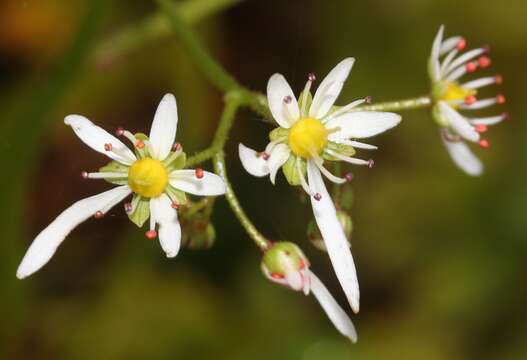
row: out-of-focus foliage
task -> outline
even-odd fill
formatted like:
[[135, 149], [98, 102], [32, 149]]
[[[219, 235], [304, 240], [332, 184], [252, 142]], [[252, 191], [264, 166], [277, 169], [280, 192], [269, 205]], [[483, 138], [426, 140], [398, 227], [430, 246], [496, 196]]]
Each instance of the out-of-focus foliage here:
[[[502, 73], [512, 121], [493, 128], [488, 137], [493, 147], [486, 151], [476, 150], [487, 167], [483, 178], [469, 178], [455, 168], [441, 145], [435, 125], [428, 111], [406, 112], [401, 126], [377, 139], [376, 167], [372, 170], [354, 168], [353, 247], [362, 290], [361, 313], [353, 318], [359, 332], [359, 343], [353, 346], [339, 336], [313, 299], [269, 283], [259, 272], [260, 256], [219, 198], [212, 218], [216, 229], [216, 243], [209, 251], [182, 250], [176, 259], [166, 260], [156, 242], [147, 241], [118, 206], [104, 220], [90, 220], [74, 231], [44, 270], [22, 282], [15, 280], [16, 266], [33, 237], [70, 203], [108, 187], [104, 182], [81, 182], [80, 171], [100, 168], [107, 160], [85, 147], [61, 121], [65, 115], [76, 112], [87, 116], [109, 130], [121, 125], [133, 131], [147, 131], [155, 105], [166, 91], [176, 94], [181, 118], [178, 135], [189, 155], [208, 145], [221, 109], [221, 96], [207, 84], [172, 37], [151, 43], [104, 67], [90, 59], [67, 87], [54, 83], [56, 66], [62, 62], [84, 17], [96, 1], [37, 0], [6, 0], [0, 7], [0, 91], [2, 138], [1, 219], [18, 218], [20, 222], [3, 221], [0, 275], [4, 289], [1, 298], [1, 349], [12, 359], [141, 359], [145, 358], [208, 359], [521, 359], [527, 356], [526, 294], [527, 218], [526, 104], [524, 94], [527, 32], [524, 0], [489, 1], [449, 0], [302, 1], [251, 0], [194, 26], [214, 54], [244, 84], [263, 91], [270, 74], [282, 71], [299, 92], [309, 71], [324, 74], [343, 57], [352, 55], [358, 59], [340, 102], [371, 94], [376, 102], [425, 94], [428, 90], [426, 63], [433, 37], [442, 22], [449, 34], [463, 34], [471, 45], [492, 45], [493, 70]], [[325, 254], [311, 247], [305, 234], [310, 212], [281, 177], [276, 187], [245, 175], [235, 156], [238, 141], [262, 148], [268, 128], [256, 115], [243, 111], [226, 150], [233, 182], [249, 214], [269, 238], [298, 242], [341, 304], [346, 304]], [[96, 37], [101, 40], [156, 10], [151, 2], [110, 1]], [[56, 86], [64, 91], [42, 98], [36, 114], [28, 110], [36, 104], [27, 101], [36, 90]], [[15, 171], [23, 181], [19, 192], [10, 178]], [[36, 150], [18, 158], [21, 148], [30, 145]], [[11, 133], [13, 119], [17, 120], [19, 132]]]

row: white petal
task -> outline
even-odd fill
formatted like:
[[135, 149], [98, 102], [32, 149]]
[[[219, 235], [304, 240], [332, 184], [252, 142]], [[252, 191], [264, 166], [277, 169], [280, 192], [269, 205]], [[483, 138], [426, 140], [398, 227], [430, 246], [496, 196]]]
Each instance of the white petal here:
[[373, 136], [383, 132], [398, 125], [401, 120], [401, 116], [395, 113], [367, 111], [363, 112], [358, 111], [341, 115], [336, 118], [329, 121], [325, 125], [327, 129], [341, 128], [339, 130], [334, 132], [329, 135], [329, 139], [337, 141], [340, 139], [359, 138], [365, 138]]
[[454, 163], [468, 174], [472, 176], [478, 176], [482, 174], [483, 170], [483, 166], [481, 162], [472, 152], [467, 145], [462, 141], [450, 141], [446, 140], [442, 135], [441, 137], [443, 142]]
[[159, 104], [154, 117], [150, 133], [150, 141], [153, 153], [152, 156], [159, 160], [163, 160], [167, 157], [171, 150], [175, 140], [178, 120], [177, 105], [174, 95], [170, 94], [166, 94], [162, 99]]
[[159, 226], [158, 236], [160, 243], [168, 258], [174, 258], [178, 253], [180, 248], [181, 236], [181, 228], [178, 219], [176, 210], [172, 208], [172, 202], [166, 194], [163, 194], [158, 197], [150, 199], [150, 206], [151, 216]]
[[70, 232], [78, 225], [94, 215], [98, 211], [105, 212], [128, 196], [131, 192], [128, 186], [120, 186], [110, 190], [78, 201], [63, 212], [47, 227], [36, 237], [30, 246], [17, 270], [17, 278], [22, 279], [36, 272], [48, 262], [54, 254], [56, 250]]
[[214, 196], [223, 195], [226, 191], [226, 186], [224, 180], [219, 176], [213, 173], [205, 171], [203, 173], [203, 177], [198, 179], [196, 176], [195, 170], [176, 170], [171, 173], [169, 182], [175, 188], [191, 194], [202, 196]]
[[432, 48], [431, 55], [429, 62], [432, 78], [435, 82], [436, 81], [440, 80], [440, 65], [439, 60], [444, 31], [444, 27], [442, 24], [434, 40]]
[[[67, 115], [64, 120], [64, 124], [71, 126], [77, 136], [87, 145], [94, 150], [98, 152], [106, 155], [112, 159], [126, 165], [131, 165], [136, 159], [135, 154], [118, 139], [103, 129], [97, 126], [83, 116], [79, 115]], [[106, 150], [107, 143], [111, 145], [111, 150]]]
[[354, 326], [349, 317], [332, 296], [324, 285], [315, 274], [309, 271], [311, 282], [311, 291], [316, 298], [327, 315], [339, 332], [350, 339], [354, 344], [357, 340], [357, 334]]
[[456, 48], [462, 38], [463, 37], [458, 36], [454, 36], [442, 41], [442, 42], [440, 50], [440, 56], [445, 54]]
[[465, 53], [457, 58], [446, 68], [445, 73], [446, 74], [448, 74], [458, 67], [463, 66], [470, 60], [486, 52], [487, 50], [483, 48], [477, 48], [479, 49], [474, 49]]
[[354, 312], [359, 312], [359, 301], [360, 295], [358, 282], [354, 263], [349, 245], [341, 225], [336, 214], [336, 210], [318, 169], [312, 162], [308, 162], [308, 172], [309, 186], [315, 193], [319, 193], [321, 197], [318, 201], [312, 196], [310, 197], [316, 222], [321, 233], [337, 277], [347, 297]]
[[239, 156], [242, 164], [245, 170], [252, 175], [258, 177], [263, 177], [269, 174], [269, 170], [268, 163], [263, 157], [264, 156], [259, 156], [259, 153], [247, 147], [240, 143], [239, 146]]
[[449, 120], [449, 124], [454, 131], [464, 138], [470, 141], [475, 142], [479, 140], [480, 136], [473, 126], [462, 116], [454, 109], [444, 101], [439, 101], [439, 108], [442, 114], [445, 118]]
[[289, 147], [285, 144], [277, 144], [273, 149], [270, 155], [268, 162], [268, 166], [270, 173], [270, 179], [273, 184], [275, 184], [275, 180], [277, 172], [280, 168], [288, 159], [290, 155], [290, 151]]
[[[288, 128], [299, 119], [300, 114], [297, 100], [290, 86], [284, 77], [280, 74], [273, 74], [268, 82], [267, 88], [268, 106], [274, 118], [279, 125], [284, 128]], [[287, 96], [291, 101], [287, 104], [284, 100]]]
[[338, 64], [331, 71], [323, 80], [318, 87], [313, 99], [309, 112], [309, 116], [319, 119], [323, 118], [328, 112], [336, 101], [351, 70], [355, 60], [354, 58], [346, 58]]

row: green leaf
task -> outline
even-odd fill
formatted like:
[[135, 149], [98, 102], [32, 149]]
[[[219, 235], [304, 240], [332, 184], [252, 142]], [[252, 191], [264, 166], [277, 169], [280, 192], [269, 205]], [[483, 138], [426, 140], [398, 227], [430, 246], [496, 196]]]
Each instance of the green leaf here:
[[[123, 172], [128, 175], [128, 166], [123, 165], [116, 161], [111, 161], [106, 165], [100, 168], [98, 172]], [[121, 185], [127, 185], [128, 183], [127, 175], [126, 175], [122, 178], [105, 178], [104, 180], [112, 184]]]
[[132, 203], [134, 207], [134, 211], [128, 214], [129, 219], [139, 227], [142, 227], [150, 215], [150, 199], [142, 197], [138, 195], [134, 195]]
[[[356, 151], [351, 145], [340, 144], [333, 142], [329, 141], [327, 146], [326, 148], [341, 155], [348, 157], [353, 157], [351, 156], [355, 155]], [[333, 156], [332, 156], [325, 153], [324, 152], [323, 157], [323, 158], [329, 161], [341, 161]]]
[[[175, 170], [177, 170], [181, 169], [185, 167], [186, 161], [187, 158], [186, 153], [182, 152], [179, 156], [166, 165], [167, 172], [170, 173]], [[172, 151], [168, 156], [170, 157], [173, 153]]]
[[[297, 186], [301, 184], [300, 176], [301, 176], [298, 170], [296, 165], [296, 161], [297, 157], [291, 154], [290, 156], [282, 168], [282, 170], [289, 184], [293, 186]], [[307, 165], [305, 160], [301, 159], [300, 162], [300, 167], [305, 179], [307, 170]]]
[[289, 129], [281, 128], [283, 127], [279, 127], [277, 128], [276, 128], [269, 133], [269, 137], [270, 141], [275, 141], [279, 139], [286, 138], [287, 138], [289, 133]]

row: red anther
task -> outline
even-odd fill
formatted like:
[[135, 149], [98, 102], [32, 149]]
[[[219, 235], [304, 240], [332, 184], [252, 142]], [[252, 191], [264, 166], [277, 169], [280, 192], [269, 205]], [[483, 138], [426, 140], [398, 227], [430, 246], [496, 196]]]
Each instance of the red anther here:
[[285, 96], [283, 99], [283, 102], [286, 104], [290, 104], [292, 101], [292, 97], [288, 95], [289, 96]]
[[481, 68], [485, 68], [491, 65], [491, 59], [487, 56], [483, 56], [478, 59], [478, 63]]
[[171, 206], [172, 208], [177, 210], [178, 209], [180, 208], [180, 204], [174, 201], [175, 202], [172, 202]]
[[157, 232], [154, 230], [150, 230], [145, 233], [145, 235], [146, 237], [151, 240], [156, 238], [157, 236]]
[[479, 124], [475, 125], [475, 128], [476, 132], [481, 133], [479, 134], [484, 133], [488, 130], [488, 127], [486, 125], [482, 124]]
[[196, 168], [195, 170], [195, 174], [196, 178], [201, 179], [204, 177], [204, 172], [202, 168]]
[[490, 147], [490, 143], [485, 139], [481, 139], [479, 142], [479, 146], [484, 149], [488, 148]]
[[266, 153], [267, 152], [263, 152], [261, 153], [260, 153], [262, 157], [264, 160], [268, 160], [270, 158], [270, 154]]
[[475, 96], [474, 95], [470, 95], [466, 97], [464, 101], [466, 105], [470, 105], [474, 104], [477, 100]]
[[322, 197], [323, 196], [319, 193], [315, 193], [313, 197], [314, 197], [315, 200], [320, 201]]
[[303, 259], [300, 259], [300, 269], [304, 269], [305, 267], [305, 263]]
[[112, 145], [111, 143], [108, 143], [104, 144], [104, 147], [105, 151], [111, 151], [112, 149]]
[[374, 164], [374, 160], [373, 159], [369, 159], [367, 164], [368, 168], [371, 168], [369, 169], [373, 168]]
[[124, 203], [124, 209], [126, 213], [131, 213], [133, 209], [132, 203], [128, 202]]
[[135, 146], [139, 149], [143, 149], [145, 146], [144, 142], [138, 139], [135, 144]]
[[346, 174], [345, 177], [346, 181], [350, 182], [352, 181], [354, 177], [353, 173], [350, 172]]
[[174, 143], [172, 148], [174, 152], [175, 151], [180, 151], [182, 149], [182, 145], [178, 142], [176, 143]]
[[87, 179], [88, 177], [88, 172], [86, 171], [82, 171], [81, 174], [81, 178], [83, 179]]
[[94, 215], [95, 218], [98, 219], [102, 219], [100, 218], [104, 217], [104, 213], [101, 211], [97, 211]]
[[371, 104], [373, 100], [372, 97], [373, 96], [366, 96], [364, 99], [367, 104]]
[[461, 51], [465, 49], [466, 45], [466, 39], [462, 38], [458, 41], [458, 42], [456, 47], [458, 51]]
[[505, 103], [506, 101], [505, 96], [500, 94], [496, 98], [497, 104], [501, 104], [500, 105]]
[[496, 75], [495, 77], [495, 81], [497, 85], [501, 85], [503, 83], [503, 79], [502, 75]]
[[472, 73], [472, 72], [476, 71], [477, 67], [477, 63], [473, 62], [470, 62], [466, 64], [466, 70], [468, 73]]
[[270, 276], [274, 279], [281, 279], [285, 278], [285, 276], [277, 273], [272, 273]]
[[510, 120], [510, 114], [508, 112], [504, 112], [502, 115], [504, 121], [509, 120]]
[[125, 128], [119, 127], [118, 127], [115, 132], [116, 136], [121, 136], [123, 135], [125, 130], [123, 129]]
[[309, 73], [308, 76], [308, 80], [313, 82], [314, 81], [316, 80], [316, 77], [314, 73]]

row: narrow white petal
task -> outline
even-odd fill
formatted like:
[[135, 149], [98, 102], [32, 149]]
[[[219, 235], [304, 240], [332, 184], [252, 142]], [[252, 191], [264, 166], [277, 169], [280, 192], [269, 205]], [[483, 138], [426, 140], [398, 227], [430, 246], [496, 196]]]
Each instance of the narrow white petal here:
[[343, 289], [354, 312], [359, 312], [359, 301], [360, 295], [356, 271], [349, 244], [336, 214], [336, 210], [318, 169], [312, 162], [308, 162], [308, 179], [310, 187], [314, 192], [320, 194], [320, 200], [310, 197], [316, 222], [322, 235], [331, 261], [338, 279]]
[[507, 115], [505, 114], [501, 114], [503, 115], [494, 116], [490, 117], [478, 118], [470, 120], [471, 124], [476, 125], [485, 125], [489, 126], [497, 124], [501, 122], [506, 119]]
[[186, 169], [184, 170], [176, 170], [171, 173], [169, 179], [170, 184], [175, 188], [194, 195], [203, 196], [214, 196], [223, 195], [226, 191], [226, 185], [223, 179], [219, 176], [211, 172], [203, 171], [203, 178], [196, 178], [196, 170]]
[[338, 129], [338, 130], [330, 134], [328, 138], [332, 141], [335, 141], [352, 138], [367, 138], [381, 133], [398, 125], [401, 120], [401, 116], [395, 113], [367, 111], [358, 111], [341, 115], [327, 122], [325, 125], [327, 129]]
[[331, 71], [323, 80], [318, 87], [313, 99], [309, 112], [309, 116], [319, 119], [323, 118], [328, 112], [336, 101], [351, 70], [355, 60], [354, 58], [346, 58], [338, 64]]
[[263, 177], [268, 175], [269, 173], [268, 161], [263, 158], [258, 152], [247, 147], [240, 143], [239, 146], [239, 156], [242, 164], [245, 170], [250, 174], [257, 177]]
[[489, 77], [486, 77], [477, 79], [460, 85], [462, 88], [467, 89], [477, 89], [490, 85], [495, 84], [497, 80], [497, 77], [493, 76]]
[[[64, 120], [64, 124], [71, 126], [77, 136], [87, 145], [94, 150], [107, 156], [114, 160], [126, 165], [131, 165], [136, 159], [135, 154], [118, 139], [100, 127], [97, 126], [83, 116], [79, 115], [67, 115]], [[109, 144], [111, 148], [107, 148]]]
[[283, 128], [288, 128], [299, 119], [300, 114], [297, 100], [290, 86], [284, 77], [280, 74], [273, 74], [268, 82], [267, 89], [267, 95], [269, 108], [276, 122]]
[[458, 67], [463, 66], [469, 61], [478, 56], [484, 53], [486, 50], [482, 48], [477, 48], [479, 49], [474, 49], [465, 53], [457, 58], [446, 68], [445, 73], [449, 73]]
[[270, 179], [273, 184], [275, 184], [276, 175], [278, 171], [285, 163], [288, 159], [290, 155], [290, 148], [285, 144], [277, 144], [273, 149], [270, 155], [268, 162], [268, 166], [270, 173]]
[[439, 60], [442, 41], [443, 37], [444, 27], [442, 24], [434, 40], [432, 48], [430, 60], [429, 59], [430, 64], [429, 64], [433, 80], [438, 82], [440, 79], [440, 65]]
[[128, 186], [120, 186], [110, 190], [78, 201], [63, 212], [47, 227], [36, 237], [30, 246], [17, 270], [17, 277], [20, 279], [27, 277], [37, 271], [47, 263], [54, 254], [56, 250], [70, 232], [78, 225], [94, 215], [98, 211], [105, 212], [128, 196], [131, 192]]
[[458, 51], [457, 49], [453, 49], [453, 50], [449, 52], [442, 62], [440, 68], [440, 73], [441, 78], [445, 76], [446, 74], [446, 70], [449, 66], [450, 64], [458, 53]]
[[174, 258], [178, 253], [180, 248], [181, 238], [181, 228], [178, 219], [176, 210], [172, 208], [172, 202], [166, 194], [163, 194], [158, 197], [150, 199], [150, 206], [151, 216], [159, 226], [158, 236], [160, 243], [168, 258]]
[[457, 166], [468, 174], [472, 176], [478, 176], [482, 174], [483, 170], [483, 166], [481, 162], [472, 152], [467, 145], [462, 141], [449, 141], [444, 138], [444, 136], [441, 136], [443, 142], [449, 154], [454, 162]]
[[440, 56], [445, 54], [456, 48], [459, 42], [462, 38], [459, 36], [453, 36], [443, 41], [441, 45], [440, 52]]
[[159, 104], [154, 117], [150, 133], [150, 141], [153, 153], [153, 157], [159, 160], [163, 160], [167, 157], [171, 150], [175, 140], [178, 120], [177, 104], [174, 95], [170, 94], [166, 94], [162, 99]]
[[495, 98], [489, 98], [487, 99], [479, 100], [469, 105], [462, 103], [460, 106], [461, 109], [466, 110], [477, 110], [495, 105], [497, 103], [497, 99]]
[[357, 332], [351, 320], [344, 310], [340, 306], [317, 276], [308, 270], [311, 282], [311, 290], [313, 294], [318, 301], [330, 320], [341, 334], [349, 338], [354, 344], [357, 340]]
[[476, 142], [479, 140], [480, 136], [473, 126], [460, 114], [454, 109], [444, 101], [439, 101], [439, 108], [444, 117], [448, 119], [450, 124], [450, 127], [458, 134], [469, 141]]

